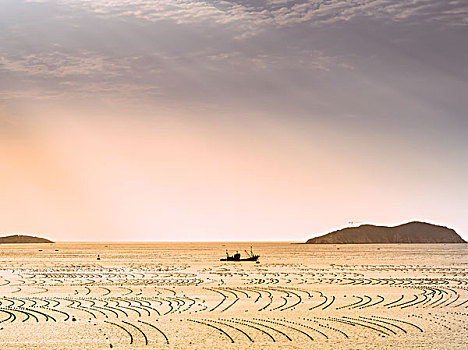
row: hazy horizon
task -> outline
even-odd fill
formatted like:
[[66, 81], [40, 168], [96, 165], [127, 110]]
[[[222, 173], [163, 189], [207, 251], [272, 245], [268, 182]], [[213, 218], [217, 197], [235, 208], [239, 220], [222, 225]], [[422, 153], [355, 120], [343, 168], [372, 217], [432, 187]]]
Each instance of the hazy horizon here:
[[468, 151], [468, 3], [461, 1], [416, 0], [409, 2], [382, 0], [345, 1], [235, 0], [104, 1], [100, 0], [1, 0], [0, 13], [0, 235], [19, 233], [43, 236], [58, 241], [301, 241], [348, 226], [349, 221], [391, 226], [415, 220], [451, 227], [463, 238], [468, 240]]
[[[301, 240], [223, 240], [218, 240], [214, 239], [210, 240], [182, 240], [184, 239], [176, 240], [153, 240], [149, 239], [145, 240], [124, 240], [104, 241], [99, 239], [81, 240], [63, 240], [53, 241], [53, 243], [103, 243], [101, 244], [109, 243], [118, 244], [133, 243], [137, 244], [138, 243], [305, 243], [308, 239], [324, 235], [345, 228], [358, 227], [361, 225], [370, 225], [381, 226], [383, 225], [365, 223], [361, 223], [357, 225], [351, 225], [351, 224], [324, 232], [310, 235]], [[12, 232], [7, 235], [28, 235], [43, 238], [50, 239], [50, 238], [40, 234], [33, 234], [21, 232]], [[399, 245], [408, 243], [356, 243], [359, 244], [373, 245], [378, 244], [395, 244]], [[458, 243], [410, 243], [413, 244], [460, 244]], [[467, 240], [463, 235], [458, 232], [456, 232], [462, 239]], [[387, 227], [400, 226], [398, 225], [391, 225]], [[339, 243], [330, 243], [334, 245]], [[2, 236], [6, 236], [4, 233]], [[8, 244], [14, 244], [13, 242]]]

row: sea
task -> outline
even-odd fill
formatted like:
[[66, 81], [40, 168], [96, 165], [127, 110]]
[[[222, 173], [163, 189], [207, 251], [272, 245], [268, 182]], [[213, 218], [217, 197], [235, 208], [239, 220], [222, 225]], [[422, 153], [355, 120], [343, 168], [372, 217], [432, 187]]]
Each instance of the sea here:
[[[247, 349], [462, 349], [468, 349], [468, 244], [418, 244], [310, 245], [291, 242], [207, 242], [161, 243], [72, 242], [47, 244], [0, 244], [0, 349]], [[222, 262], [227, 250], [228, 254], [239, 252], [245, 258], [252, 253], [260, 255], [259, 262]]]

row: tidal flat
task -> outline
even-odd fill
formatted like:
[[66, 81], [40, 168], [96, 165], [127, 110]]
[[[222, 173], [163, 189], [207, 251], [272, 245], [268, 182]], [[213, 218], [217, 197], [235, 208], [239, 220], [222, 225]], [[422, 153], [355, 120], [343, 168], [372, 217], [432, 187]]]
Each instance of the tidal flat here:
[[[0, 344], [2, 349], [243, 349], [420, 349], [466, 349], [468, 344], [468, 244], [309, 245], [271, 242], [169, 243], [110, 243], [13, 244], [0, 246]], [[221, 262], [226, 250], [243, 253], [251, 248], [261, 256], [259, 265], [253, 262]]]

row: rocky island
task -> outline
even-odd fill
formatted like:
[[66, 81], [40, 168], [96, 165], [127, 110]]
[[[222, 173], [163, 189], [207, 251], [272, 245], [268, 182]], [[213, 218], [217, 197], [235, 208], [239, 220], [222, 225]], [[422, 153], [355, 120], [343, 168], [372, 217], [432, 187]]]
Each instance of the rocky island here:
[[9, 235], [11, 236], [0, 237], [0, 244], [11, 244], [30, 243], [54, 243], [54, 242], [47, 239], [33, 236], [23, 235]]
[[356, 227], [350, 227], [339, 230], [317, 237], [307, 240], [306, 244], [374, 244], [397, 243], [466, 243], [454, 230], [446, 227], [423, 222], [411, 222], [392, 227], [371, 225], [367, 224]]

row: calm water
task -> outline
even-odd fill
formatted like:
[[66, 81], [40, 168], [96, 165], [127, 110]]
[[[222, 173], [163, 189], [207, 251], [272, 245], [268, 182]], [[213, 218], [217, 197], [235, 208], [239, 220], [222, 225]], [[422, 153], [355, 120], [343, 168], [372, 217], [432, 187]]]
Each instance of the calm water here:
[[[213, 348], [283, 348], [287, 349], [320, 348], [348, 349], [399, 348], [468, 349], [468, 328], [466, 324], [468, 313], [468, 245], [308, 245], [284, 243], [222, 243], [66, 243], [35, 245], [0, 245], [0, 332], [2, 348], [119, 348], [123, 349], [156, 348], [198, 349]], [[229, 252], [251, 250], [261, 255], [260, 263], [224, 263], [219, 261], [227, 248]]]

